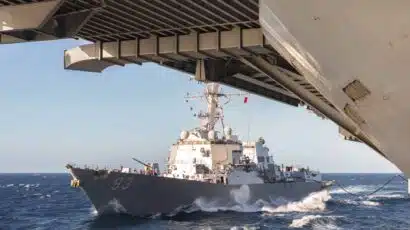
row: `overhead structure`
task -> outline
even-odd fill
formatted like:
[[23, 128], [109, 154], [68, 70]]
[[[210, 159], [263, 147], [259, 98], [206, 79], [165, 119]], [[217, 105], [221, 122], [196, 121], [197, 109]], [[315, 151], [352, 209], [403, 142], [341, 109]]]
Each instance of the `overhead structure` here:
[[64, 51], [64, 67], [71, 70], [100, 72], [111, 66], [121, 66], [152, 62], [194, 75], [197, 80], [221, 83], [294, 106], [305, 106], [319, 116], [333, 120], [340, 128], [340, 133], [348, 140], [363, 142], [391, 161], [410, 176], [410, 154], [406, 154], [410, 146], [410, 132], [407, 119], [410, 115], [410, 107], [405, 99], [410, 81], [408, 77], [410, 18], [406, 10], [410, 2], [397, 0], [383, 2], [346, 0], [338, 2], [319, 0], [304, 1], [290, 0], [39, 0], [0, 0], [0, 44], [68, 38], [84, 39], [91, 43]]

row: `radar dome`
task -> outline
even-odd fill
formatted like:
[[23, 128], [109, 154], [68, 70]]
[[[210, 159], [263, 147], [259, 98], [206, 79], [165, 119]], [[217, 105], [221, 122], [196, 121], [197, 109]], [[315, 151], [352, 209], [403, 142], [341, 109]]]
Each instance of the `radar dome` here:
[[180, 139], [182, 139], [183, 140], [188, 138], [189, 133], [188, 132], [184, 130], [185, 131], [182, 131], [180, 135]]
[[232, 134], [232, 128], [228, 127], [225, 127], [224, 131], [226, 136], [231, 136]]
[[212, 130], [208, 132], [208, 139], [211, 140], [215, 140], [217, 138], [216, 133], [214, 130]]

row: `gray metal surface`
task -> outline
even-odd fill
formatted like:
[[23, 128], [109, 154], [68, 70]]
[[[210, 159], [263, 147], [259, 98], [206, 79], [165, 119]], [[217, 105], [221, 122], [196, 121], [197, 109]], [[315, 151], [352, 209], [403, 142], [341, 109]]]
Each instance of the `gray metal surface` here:
[[[0, 26], [0, 43], [8, 43], [51, 40], [66, 38], [75, 38], [84, 39], [95, 43], [95, 54], [86, 53], [98, 61], [82, 61], [82, 54], [73, 54], [65, 51], [65, 68], [74, 70], [89, 71], [101, 71], [111, 65], [140, 64], [147, 61], [156, 63], [194, 75], [197, 60], [208, 60], [206, 69], [210, 69], [209, 65], [215, 66], [214, 71], [215, 78], [206, 80], [216, 81], [290, 105], [297, 106], [302, 103], [299, 98], [292, 96], [292, 93], [282, 87], [269, 77], [239, 62], [236, 56], [249, 55], [262, 55], [276, 65], [297, 73], [295, 69], [273, 49], [266, 45], [263, 35], [259, 31], [259, 0], [253, 0], [201, 0], [197, 1], [191, 0], [86, 0], [52, 0], [48, 1], [36, 0], [0, 0], [0, 21], [4, 12], [5, 16], [13, 9], [12, 14], [5, 18], [5, 24], [21, 20], [31, 22], [35, 15], [44, 17], [44, 21], [39, 24], [28, 25], [19, 23], [14, 24], [20, 28], [3, 30]], [[306, 81], [301, 77], [293, 80], [327, 103], [331, 103], [325, 98]], [[55, 7], [47, 10], [41, 5], [46, 2], [55, 2]], [[262, 40], [253, 44], [254, 48], [251, 49], [245, 45], [250, 40]], [[251, 32], [254, 28], [255, 32], [249, 36], [242, 36], [242, 30]], [[126, 43], [138, 43], [138, 49], [131, 49]], [[144, 53], [144, 50], [155, 48], [154, 52]], [[114, 57], [105, 57], [105, 54], [115, 53]], [[111, 52], [110, 47], [117, 47], [116, 51]], [[234, 35], [229, 31], [238, 31]], [[80, 47], [84, 52], [87, 47]], [[183, 39], [187, 36], [194, 39]], [[143, 41], [150, 41], [146, 45]]]
[[[112, 207], [108, 209], [113, 201], [117, 202], [117, 207], [120, 204], [126, 213], [135, 216], [142, 216], [160, 213], [170, 213], [183, 206], [190, 205], [198, 198], [202, 198], [219, 206], [232, 206], [238, 202], [237, 196], [246, 196], [238, 185], [211, 184], [201, 182], [136, 174], [113, 172], [103, 175], [97, 175], [94, 170], [76, 168], [72, 168], [71, 171], [76, 178], [80, 180], [81, 186], [99, 213], [112, 210]], [[249, 195], [248, 204], [252, 204], [261, 199], [268, 202], [277, 199], [282, 198], [291, 201], [297, 201], [307, 196], [313, 192], [319, 191], [323, 189], [322, 184], [318, 183], [296, 182], [292, 183], [258, 184], [249, 185]], [[235, 197], [235, 193], [240, 193], [236, 196]]]
[[[52, 18], [58, 20], [57, 30], [67, 30], [66, 19], [87, 15], [87, 17], [81, 18], [83, 22], [73, 35], [87, 40], [96, 41], [109, 41], [133, 39], [138, 37], [146, 38], [152, 35], [165, 36], [169, 36], [179, 34], [188, 34], [192, 32], [214, 32], [220, 30], [230, 30], [235, 27], [250, 28], [255, 28], [259, 27], [258, 16], [258, 0], [216, 0], [214, 1], [204, 0], [90, 0], [66, 0], [61, 3]], [[0, 8], [3, 6], [16, 6], [49, 1], [47, 0], [0, 0]], [[59, 35], [45, 28], [39, 28], [39, 31], [52, 33], [59, 37]]]

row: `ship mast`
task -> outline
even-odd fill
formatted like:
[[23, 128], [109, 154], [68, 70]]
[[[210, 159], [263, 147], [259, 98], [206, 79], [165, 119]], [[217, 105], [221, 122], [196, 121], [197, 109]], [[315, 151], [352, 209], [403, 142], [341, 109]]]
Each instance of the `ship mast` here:
[[220, 118], [222, 118], [223, 113], [222, 108], [219, 104], [219, 97], [224, 96], [223, 94], [220, 94], [219, 89], [219, 84], [214, 83], [210, 83], [206, 85], [204, 95], [207, 101], [207, 113], [203, 114], [203, 117], [205, 121], [206, 122], [202, 124], [202, 128], [203, 128], [207, 131], [209, 131], [214, 130], [215, 126], [219, 119]]
[[[207, 111], [205, 112], [200, 111], [196, 116], [201, 120], [201, 124], [200, 129], [207, 132], [214, 130], [216, 125], [219, 120], [221, 120], [222, 127], [224, 127], [223, 120], [223, 105], [224, 105], [230, 102], [230, 97], [233, 96], [248, 95], [242, 93], [228, 94], [222, 93], [220, 89], [220, 85], [217, 83], [207, 83], [202, 95], [194, 96], [189, 96], [189, 94], [184, 98], [189, 99], [205, 99], [207, 106]], [[221, 105], [220, 100], [223, 96], [227, 101]]]

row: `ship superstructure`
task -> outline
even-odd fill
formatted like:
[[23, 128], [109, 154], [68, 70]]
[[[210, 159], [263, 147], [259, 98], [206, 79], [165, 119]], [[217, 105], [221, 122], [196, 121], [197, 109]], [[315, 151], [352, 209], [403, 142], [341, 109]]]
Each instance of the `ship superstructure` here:
[[[226, 94], [221, 92], [219, 83], [210, 83], [206, 85], [204, 95], [187, 96], [186, 99], [205, 99], [207, 106], [207, 111], [193, 114], [201, 121], [200, 126], [188, 131], [185, 130], [181, 132], [179, 140], [171, 147], [167, 170], [164, 174], [166, 177], [201, 181], [213, 183], [236, 184], [256, 184], [298, 180], [321, 182], [320, 173], [308, 170], [303, 168], [299, 169], [292, 167], [281, 167], [275, 164], [273, 157], [269, 153], [269, 148], [265, 145], [265, 141], [262, 137], [255, 141], [249, 141], [243, 142], [234, 134], [232, 129], [224, 123], [223, 108], [230, 100], [230, 96], [238, 96], [243, 94]], [[217, 125], [219, 121], [221, 125], [221, 131], [217, 131]], [[223, 103], [219, 100], [224, 97], [229, 100]]]

